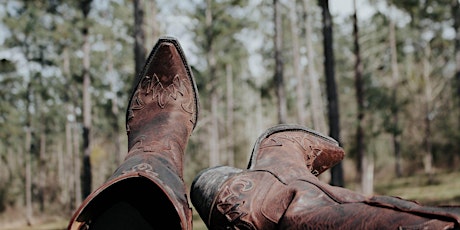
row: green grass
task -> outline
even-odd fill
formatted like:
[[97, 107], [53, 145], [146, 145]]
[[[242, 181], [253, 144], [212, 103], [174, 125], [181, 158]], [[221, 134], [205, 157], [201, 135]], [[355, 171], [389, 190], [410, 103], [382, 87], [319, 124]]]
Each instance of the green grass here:
[[207, 230], [207, 227], [206, 226], [199, 216], [195, 210], [194, 209], [193, 216], [193, 229], [196, 230]]
[[53, 220], [37, 223], [32, 226], [24, 226], [16, 227], [6, 228], [3, 230], [64, 230], [67, 228], [68, 220], [62, 219], [53, 219]]
[[453, 172], [449, 173], [445, 173], [433, 175], [431, 177], [423, 175], [418, 175], [409, 177], [399, 178], [382, 182], [375, 185], [375, 190], [377, 194], [393, 196], [397, 196], [406, 199], [418, 201], [420, 203], [426, 205], [460, 205], [460, 172]]
[[[442, 173], [434, 175], [431, 178], [423, 175], [419, 175], [394, 179], [389, 179], [377, 181], [376, 180], [375, 189], [376, 194], [400, 197], [405, 199], [414, 200], [424, 205], [460, 205], [460, 172], [452, 172], [450, 173]], [[9, 228], [9, 230], [61, 230], [65, 229], [68, 222], [66, 219], [52, 219], [51, 221], [39, 223], [30, 227]], [[194, 209], [193, 224], [193, 230], [207, 230], [206, 226], [198, 215]]]

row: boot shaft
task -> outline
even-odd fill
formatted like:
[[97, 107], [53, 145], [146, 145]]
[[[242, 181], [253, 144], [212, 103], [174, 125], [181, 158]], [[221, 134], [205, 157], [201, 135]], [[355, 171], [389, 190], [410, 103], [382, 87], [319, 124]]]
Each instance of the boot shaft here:
[[286, 185], [270, 173], [266, 171], [254, 171], [242, 170], [230, 167], [223, 166], [204, 170], [197, 175], [192, 185], [191, 192], [191, 201], [202, 219], [205, 223], [208, 229], [238, 229], [245, 230], [268, 229], [274, 229], [281, 218], [293, 195]]

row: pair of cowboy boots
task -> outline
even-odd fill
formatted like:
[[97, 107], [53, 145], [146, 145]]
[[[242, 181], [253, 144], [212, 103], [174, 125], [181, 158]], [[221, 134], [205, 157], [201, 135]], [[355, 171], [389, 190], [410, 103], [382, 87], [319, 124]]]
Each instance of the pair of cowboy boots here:
[[203, 220], [209, 229], [336, 229], [459, 229], [460, 219], [460, 207], [426, 207], [413, 202], [393, 197], [383, 196], [366, 197], [358, 193], [343, 188], [331, 186], [318, 180], [316, 176], [342, 160], [344, 153], [335, 140], [303, 127], [292, 125], [279, 125], [268, 130], [260, 136], [254, 147], [247, 170], [224, 166], [203, 170], [194, 180], [191, 191], [191, 200]]
[[[421, 229], [433, 227], [437, 229], [459, 227], [459, 209], [447, 209], [423, 207], [411, 202], [389, 197], [366, 198], [356, 193], [322, 183], [315, 177], [343, 159], [344, 152], [333, 139], [299, 126], [281, 125], [270, 129], [257, 140], [247, 170], [223, 166], [202, 171], [194, 180], [191, 190], [191, 200], [203, 220], [209, 229], [395, 229]], [[163, 37], [155, 45], [142, 72], [135, 81], [126, 116], [128, 139], [128, 152], [125, 160], [107, 181], [87, 197], [71, 218], [68, 229], [192, 229], [192, 215], [183, 178], [183, 158], [188, 139], [197, 122], [199, 105], [196, 87], [192, 74], [178, 41], [173, 38]]]

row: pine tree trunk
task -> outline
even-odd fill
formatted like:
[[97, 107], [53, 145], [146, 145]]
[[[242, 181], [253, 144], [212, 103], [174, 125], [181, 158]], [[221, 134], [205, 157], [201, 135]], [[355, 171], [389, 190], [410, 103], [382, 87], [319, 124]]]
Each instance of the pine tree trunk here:
[[134, 12], [134, 47], [135, 69], [135, 76], [138, 76], [142, 70], [146, 60], [145, 38], [144, 25], [144, 10], [145, 8], [143, 0], [133, 0]]
[[361, 176], [361, 185], [362, 193], [365, 195], [372, 195], [374, 192], [373, 186], [374, 182], [374, 162], [373, 155], [371, 154], [364, 154], [361, 160], [363, 166], [362, 170], [363, 172]]
[[[80, 158], [74, 158], [78, 150], [78, 143], [74, 143], [73, 136], [71, 135], [76, 135], [73, 130], [74, 130], [74, 122], [70, 121], [68, 117], [75, 117], [75, 106], [76, 102], [74, 100], [70, 100], [69, 104], [67, 106], [66, 127], [65, 125], [66, 139], [66, 152], [65, 156], [64, 167], [69, 175], [66, 177], [64, 179], [67, 186], [67, 189], [62, 192], [62, 197], [63, 201], [68, 203], [70, 211], [77, 207], [75, 204], [78, 205], [81, 203], [81, 188], [79, 191], [77, 196], [76, 188], [78, 182], [78, 187], [81, 187], [80, 180], [77, 182], [76, 177], [80, 178], [80, 168], [76, 169], [75, 167], [77, 166], [75, 162], [80, 162]], [[64, 47], [62, 55], [63, 63], [63, 74], [69, 82], [71, 82], [70, 63], [70, 58], [69, 54], [68, 47]], [[68, 98], [76, 98], [76, 91], [74, 87], [70, 87], [68, 91]], [[76, 144], [76, 147], [73, 146]]]
[[310, 85], [309, 90], [310, 94], [310, 98], [311, 112], [313, 124], [312, 128], [324, 134], [328, 133], [327, 132], [327, 128], [324, 110], [323, 101], [320, 83], [318, 74], [315, 68], [315, 54], [312, 39], [313, 33], [311, 21], [311, 16], [309, 10], [308, 11], [309, 1], [305, 0], [303, 2], [304, 19], [305, 35], [305, 39], [308, 64], [307, 65], [308, 77]]
[[83, 41], [84, 39], [83, 48], [83, 137], [83, 164], [82, 187], [83, 197], [87, 197], [91, 193], [92, 189], [92, 177], [90, 156], [91, 154], [91, 142], [90, 144], [91, 136], [91, 99], [90, 90], [91, 82], [89, 70], [90, 64], [90, 49], [88, 27], [83, 32]]
[[157, 18], [157, 7], [156, 0], [152, 0], [150, 1], [146, 1], [145, 4], [145, 8], [148, 9], [148, 13], [145, 18], [146, 20], [146, 27], [145, 29], [147, 33], [146, 34], [145, 44], [155, 44], [156, 40], [159, 38], [160, 34], [160, 27]]
[[227, 102], [227, 117], [226, 122], [227, 136], [226, 141], [227, 139], [227, 164], [230, 166], [234, 166], [234, 160], [235, 162], [234, 155], [234, 139], [233, 135], [234, 125], [234, 117], [233, 112], [234, 106], [233, 83], [233, 74], [232, 65], [230, 64], [226, 64], [226, 80]]
[[218, 112], [218, 102], [219, 98], [217, 86], [216, 67], [216, 60], [213, 41], [214, 41], [213, 29], [212, 27], [213, 23], [212, 0], [207, 0], [206, 3], [205, 19], [206, 27], [206, 31], [207, 51], [206, 56], [208, 67], [210, 83], [210, 100], [211, 120], [211, 124], [209, 127], [209, 133], [210, 137], [209, 142], [209, 149], [210, 153], [209, 162], [210, 167], [216, 166], [220, 164], [219, 142], [218, 121], [219, 117]]
[[274, 0], [274, 32], [275, 62], [275, 70], [274, 79], [277, 99], [278, 117], [278, 123], [283, 124], [281, 123], [286, 123], [287, 119], [287, 108], [285, 92], [284, 80], [283, 73], [282, 42], [282, 25], [281, 8], [280, 4], [278, 0]]
[[27, 96], [26, 107], [26, 117], [27, 121], [25, 129], [26, 133], [25, 134], [25, 193], [26, 215], [26, 221], [28, 226], [32, 225], [33, 218], [32, 195], [32, 172], [31, 168], [32, 160], [32, 151], [31, 147], [32, 143], [32, 135], [31, 118], [30, 105], [31, 101], [30, 96], [32, 93], [31, 83], [29, 81], [27, 88], [27, 92], [30, 92]]
[[210, 140], [209, 142], [210, 146], [210, 167], [212, 167], [216, 166], [220, 164], [219, 143], [218, 121], [218, 98], [215, 88], [214, 93], [211, 93], [211, 124], [209, 128]]
[[110, 85], [110, 90], [113, 96], [110, 100], [111, 102], [111, 125], [112, 131], [110, 135], [114, 141], [114, 152], [112, 156], [114, 164], [117, 168], [120, 165], [124, 157], [124, 155], [121, 150], [120, 130], [120, 126], [118, 120], [119, 115], [118, 100], [117, 93], [115, 89], [116, 80], [115, 79], [115, 73], [113, 65], [113, 58], [112, 49], [107, 49], [107, 70], [109, 78], [111, 78]]
[[354, 50], [355, 58], [355, 85], [357, 105], [357, 116], [356, 139], [356, 148], [358, 160], [358, 171], [362, 174], [360, 175], [361, 181], [361, 187], [364, 194], [369, 195], [373, 193], [373, 167], [374, 163], [373, 160], [366, 151], [365, 139], [364, 128], [363, 130], [365, 113], [364, 108], [364, 98], [365, 96], [362, 75], [363, 73], [363, 66], [361, 61], [361, 57], [359, 39], [359, 32], [356, 3], [356, 0], [352, 1], [354, 6], [353, 23]]
[[32, 203], [32, 178], [31, 165], [32, 161], [31, 156], [32, 155], [31, 150], [31, 128], [29, 125], [27, 128], [26, 126], [25, 147], [25, 157], [26, 155], [25, 162], [25, 193], [26, 213], [26, 217], [27, 225], [30, 226], [32, 225], [33, 214]]
[[297, 118], [297, 123], [302, 124], [306, 124], [305, 101], [305, 94], [304, 96], [305, 88], [303, 82], [303, 75], [300, 68], [300, 53], [299, 36], [299, 32], [296, 8], [296, 2], [292, 0], [290, 7], [290, 22], [292, 42], [293, 71], [295, 79], [297, 80], [296, 89], [296, 96]]
[[457, 104], [458, 110], [458, 124], [460, 129], [460, 4], [458, 0], [452, 0], [451, 5], [452, 17], [454, 21], [453, 25], [455, 32], [455, 43], [454, 47], [455, 57], [456, 67], [455, 71], [456, 91], [456, 95], [458, 102], [457, 100], [458, 106]]
[[73, 125], [73, 157], [72, 157], [74, 164], [73, 168], [74, 170], [73, 176], [74, 178], [73, 180], [75, 184], [74, 185], [74, 191], [75, 201], [73, 205], [74, 208], [79, 207], [82, 201], [82, 183], [80, 175], [81, 175], [81, 160], [80, 147], [79, 149], [80, 144], [79, 135], [80, 137], [79, 128], [78, 126], [75, 122]]
[[46, 173], [47, 169], [46, 168], [46, 161], [45, 157], [46, 149], [46, 135], [42, 129], [40, 136], [40, 143], [39, 158], [38, 162], [39, 166], [38, 169], [39, 169], [38, 178], [38, 183], [37, 183], [39, 188], [38, 190], [38, 194], [39, 206], [40, 212], [44, 212], [45, 208], [45, 195], [46, 197], [45, 191], [46, 177]]
[[361, 178], [365, 178], [363, 174], [365, 170], [362, 169], [366, 165], [362, 165], [365, 157], [364, 154], [365, 147], [364, 146], [363, 118], [364, 120], [364, 103], [363, 86], [362, 75], [363, 67], [361, 61], [359, 41], [358, 27], [356, 7], [356, 0], [354, 0], [353, 29], [354, 46], [355, 64], [355, 84], [357, 108], [357, 117], [356, 140], [356, 144], [357, 168]]
[[65, 150], [58, 152], [58, 179], [60, 187], [61, 187], [60, 192], [59, 200], [61, 204], [65, 207], [69, 207], [69, 201], [72, 201], [70, 194], [71, 191], [69, 186], [72, 182], [71, 178], [68, 171], [74, 169], [67, 163], [71, 162], [72, 150], [71, 127], [71, 123], [66, 119], [65, 130], [65, 141], [64, 139]]
[[399, 84], [399, 74], [397, 56], [396, 42], [395, 27], [395, 23], [393, 19], [390, 19], [389, 28], [389, 39], [391, 54], [391, 66], [393, 86], [392, 87], [392, 100], [393, 104], [392, 109], [392, 120], [393, 124], [392, 131], [392, 136], [393, 144], [395, 159], [395, 172], [397, 177], [401, 177], [402, 175], [401, 159], [400, 144], [399, 118], [398, 92]]
[[[333, 37], [333, 29], [332, 31], [333, 24], [332, 19], [329, 8], [329, 0], [319, 0], [319, 3], [322, 9], [323, 27], [323, 44], [325, 57], [324, 66], [325, 73], [326, 79], [326, 87], [328, 103], [328, 117], [330, 130], [329, 135], [340, 143], [340, 135], [339, 114], [338, 99], [334, 71]], [[331, 184], [337, 186], [344, 186], [342, 163], [341, 162], [334, 166], [331, 170]]]
[[425, 173], [431, 177], [433, 173], [433, 164], [432, 162], [433, 158], [431, 148], [431, 122], [432, 118], [431, 115], [433, 96], [432, 88], [430, 79], [431, 65], [428, 59], [431, 54], [431, 49], [429, 43], [425, 48], [422, 63], [423, 61], [423, 71], [422, 75], [425, 89], [424, 88], [425, 94], [425, 115], [424, 120], [425, 124], [424, 139], [424, 146], [425, 148], [423, 160]]
[[91, 8], [91, 4], [92, 0], [86, 0], [80, 3], [81, 8], [84, 18], [84, 25], [82, 29], [83, 43], [83, 58], [82, 62], [83, 66], [83, 87], [82, 91], [83, 97], [83, 131], [82, 135], [83, 141], [83, 161], [82, 184], [82, 193], [83, 197], [87, 197], [91, 193], [92, 189], [92, 176], [90, 156], [91, 154], [91, 142], [90, 144], [91, 136], [91, 100], [90, 89], [91, 85], [90, 70], [90, 51], [89, 34], [89, 30], [88, 15]]

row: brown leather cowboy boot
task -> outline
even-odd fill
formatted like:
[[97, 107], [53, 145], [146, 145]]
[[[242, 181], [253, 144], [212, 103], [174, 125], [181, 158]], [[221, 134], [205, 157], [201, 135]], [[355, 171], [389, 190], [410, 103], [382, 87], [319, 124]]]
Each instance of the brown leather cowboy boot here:
[[154, 47], [141, 74], [135, 79], [132, 95], [129, 101], [127, 112], [128, 153], [125, 160], [113, 174], [108, 181], [88, 196], [72, 217], [68, 229], [192, 229], [192, 213], [188, 203], [183, 177], [183, 156], [189, 137], [197, 122], [198, 108], [198, 100], [196, 87], [193, 77], [182, 50], [177, 40], [167, 37], [162, 37]]
[[[191, 200], [203, 220], [210, 229], [272, 229], [276, 227], [279, 220], [286, 209], [293, 195], [286, 185], [287, 182], [307, 173], [318, 175], [334, 165], [343, 159], [344, 153], [335, 140], [303, 127], [292, 125], [279, 125], [268, 130], [260, 136], [254, 147], [247, 170], [244, 171], [229, 167], [218, 167], [202, 171], [194, 180], [191, 191]], [[291, 154], [294, 150], [297, 154]]]
[[346, 189], [331, 186], [320, 181], [313, 175], [310, 161], [319, 152], [333, 156], [335, 152], [340, 152], [337, 143], [329, 138], [307, 129], [297, 126], [280, 125], [270, 129], [259, 138], [253, 150], [249, 170], [243, 171], [228, 167], [221, 167], [203, 171], [195, 178], [191, 191], [192, 202], [209, 229], [447, 229], [458, 227], [460, 219], [460, 208], [456, 207], [445, 208], [429, 207], [424, 207], [412, 202], [392, 197], [379, 196], [368, 198]]

